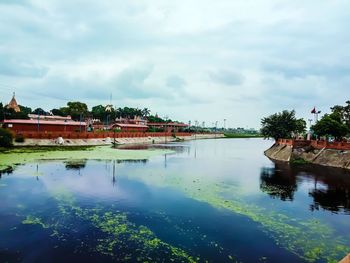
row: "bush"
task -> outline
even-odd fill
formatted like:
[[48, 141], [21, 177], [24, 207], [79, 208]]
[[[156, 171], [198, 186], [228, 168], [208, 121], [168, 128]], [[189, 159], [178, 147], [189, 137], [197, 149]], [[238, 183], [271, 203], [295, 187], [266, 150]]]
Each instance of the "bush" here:
[[1, 128], [0, 129], [0, 147], [11, 147], [13, 144], [13, 137], [12, 133], [8, 130]]
[[15, 138], [15, 142], [19, 143], [23, 143], [25, 140], [24, 136], [21, 134], [17, 134]]

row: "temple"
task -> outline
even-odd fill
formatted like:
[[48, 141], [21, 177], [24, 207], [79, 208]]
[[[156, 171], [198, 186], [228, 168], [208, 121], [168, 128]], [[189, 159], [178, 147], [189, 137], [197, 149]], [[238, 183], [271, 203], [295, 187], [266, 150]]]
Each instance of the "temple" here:
[[20, 108], [15, 98], [15, 93], [14, 91], [13, 96], [11, 100], [7, 106], [6, 104], [6, 108], [11, 109], [12, 109], [16, 112], [20, 112]]

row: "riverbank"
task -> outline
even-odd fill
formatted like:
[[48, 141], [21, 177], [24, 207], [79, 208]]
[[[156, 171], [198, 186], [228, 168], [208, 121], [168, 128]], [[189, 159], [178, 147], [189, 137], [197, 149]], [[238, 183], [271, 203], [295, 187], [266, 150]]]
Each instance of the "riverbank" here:
[[274, 144], [267, 150], [264, 153], [267, 157], [273, 160], [295, 163], [310, 163], [324, 166], [335, 167], [339, 168], [350, 169], [350, 150], [325, 149], [327, 148], [318, 149], [310, 146], [300, 147], [293, 147], [293, 145], [288, 145]]
[[247, 134], [243, 133], [243, 134], [230, 133], [226, 133], [224, 134], [225, 138], [261, 138], [265, 137], [263, 135], [255, 134]]
[[14, 142], [14, 146], [18, 147], [31, 146], [86, 146], [95, 146], [110, 145], [114, 143], [122, 145], [125, 144], [143, 144], [162, 143], [180, 141], [195, 140], [202, 139], [206, 139], [225, 138], [224, 134], [193, 134], [189, 136], [180, 136], [172, 137], [174, 136], [153, 137], [149, 136], [145, 137], [136, 137], [116, 138], [108, 137], [104, 138], [74, 139], [64, 139], [66, 138], [58, 139], [59, 138], [51, 139], [25, 139], [25, 141], [21, 143], [17, 142]]

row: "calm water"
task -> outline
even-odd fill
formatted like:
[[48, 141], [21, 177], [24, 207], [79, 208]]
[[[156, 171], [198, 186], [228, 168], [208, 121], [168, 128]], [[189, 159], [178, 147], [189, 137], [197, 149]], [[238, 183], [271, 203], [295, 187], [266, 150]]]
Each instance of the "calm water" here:
[[[150, 147], [171, 148], [175, 153], [154, 157], [148, 160], [128, 161], [101, 161], [91, 160], [75, 162], [49, 161], [20, 165], [11, 173], [0, 175], [0, 262], [114, 262], [118, 261], [167, 262], [207, 261], [212, 262], [332, 262], [340, 259], [350, 252], [350, 174], [344, 170], [313, 166], [291, 166], [281, 163], [273, 163], [263, 155], [263, 150], [270, 146], [272, 142], [259, 139], [220, 139], [216, 140], [203, 140]], [[125, 151], [135, 147], [127, 146]]]

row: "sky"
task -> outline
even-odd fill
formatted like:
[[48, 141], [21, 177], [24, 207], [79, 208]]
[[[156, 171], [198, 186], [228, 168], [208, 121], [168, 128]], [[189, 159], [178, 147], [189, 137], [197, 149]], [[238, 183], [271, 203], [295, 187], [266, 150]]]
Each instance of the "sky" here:
[[226, 118], [226, 127], [260, 128], [260, 118], [282, 110], [296, 110], [298, 117], [311, 118], [310, 110], [315, 106], [324, 113], [329, 111], [331, 106], [344, 103], [350, 99], [350, 0], [288, 0], [219, 0], [178, 0], [174, 1], [158, 0], [93, 0], [0, 0], [0, 101], [8, 103], [14, 91], [19, 104], [34, 108], [41, 107], [47, 110], [63, 106], [69, 101], [83, 101], [90, 107], [100, 104], [106, 105], [111, 101], [117, 107], [146, 107], [160, 116], [187, 122], [196, 120], [210, 127], [215, 120], [221, 128]]

